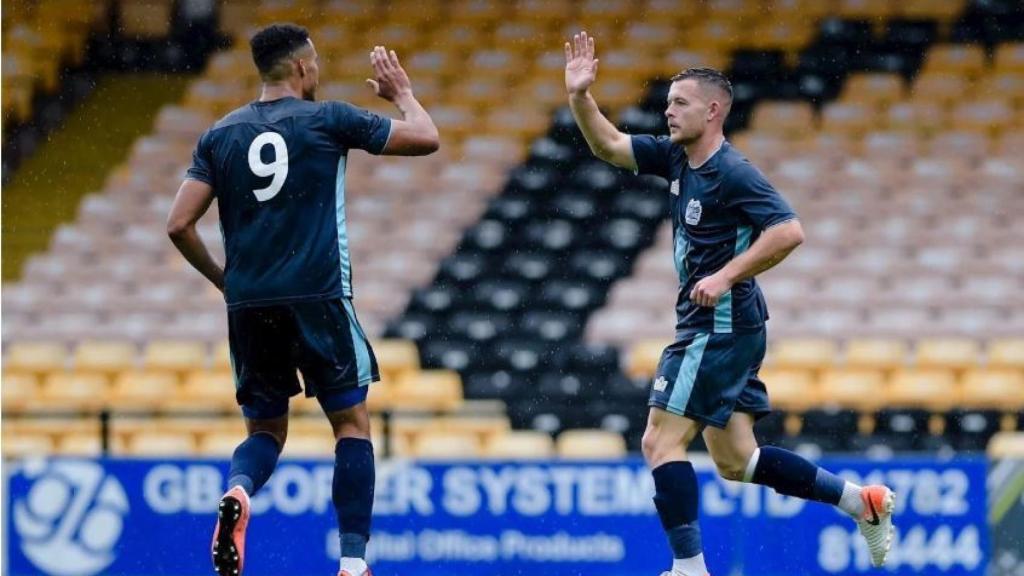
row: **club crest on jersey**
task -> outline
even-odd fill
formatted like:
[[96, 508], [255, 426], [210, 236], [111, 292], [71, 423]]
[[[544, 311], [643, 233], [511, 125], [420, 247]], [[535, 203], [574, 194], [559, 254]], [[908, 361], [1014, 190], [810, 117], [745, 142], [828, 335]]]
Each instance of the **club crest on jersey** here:
[[685, 214], [685, 222], [689, 225], [697, 225], [701, 219], [702, 213], [702, 206], [699, 200], [695, 199], [691, 199], [687, 206]]
[[678, 196], [680, 192], [680, 186], [679, 181], [680, 180], [676, 179], [671, 182], [670, 187], [670, 194]]
[[668, 382], [664, 376], [660, 376], [654, 381], [653, 387], [655, 391], [662, 392], [666, 390]]

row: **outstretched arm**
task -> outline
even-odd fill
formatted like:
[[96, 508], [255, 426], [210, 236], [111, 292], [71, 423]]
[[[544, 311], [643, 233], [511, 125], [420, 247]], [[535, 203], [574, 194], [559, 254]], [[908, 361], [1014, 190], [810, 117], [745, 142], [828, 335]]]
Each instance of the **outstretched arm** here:
[[566, 88], [569, 94], [569, 104], [576, 122], [594, 155], [603, 160], [619, 167], [635, 171], [637, 167], [632, 148], [632, 142], [630, 136], [621, 132], [601, 113], [595, 100], [589, 92], [589, 88], [595, 81], [599, 60], [595, 59], [595, 41], [584, 32], [574, 36], [572, 43], [566, 42], [565, 47], [566, 62], [565, 77]]
[[688, 297], [697, 305], [709, 307], [717, 305], [719, 298], [736, 283], [753, 277], [776, 266], [804, 241], [804, 234], [799, 220], [793, 219], [765, 229], [749, 249], [736, 256], [719, 271], [698, 281]]
[[402, 120], [392, 120], [390, 137], [382, 153], [388, 155], [429, 155], [440, 148], [439, 133], [430, 116], [414, 96], [408, 75], [400, 65], [397, 55], [393, 50], [389, 52], [382, 46], [376, 46], [369, 56], [374, 70], [375, 78], [366, 81], [378, 96], [396, 106], [402, 116]]
[[186, 179], [179, 189], [168, 217], [167, 232], [175, 246], [192, 266], [223, 292], [224, 286], [224, 270], [213, 258], [196, 229], [196, 223], [207, 211], [214, 197], [213, 188], [207, 183], [193, 179]]

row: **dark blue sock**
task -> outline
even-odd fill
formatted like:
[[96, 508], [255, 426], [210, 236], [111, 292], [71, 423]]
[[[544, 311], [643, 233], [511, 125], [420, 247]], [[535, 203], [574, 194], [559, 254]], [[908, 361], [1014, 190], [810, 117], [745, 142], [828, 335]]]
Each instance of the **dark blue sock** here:
[[238, 485], [242, 486], [249, 495], [253, 495], [266, 483], [276, 466], [280, 452], [280, 448], [275, 438], [270, 433], [257, 433], [250, 436], [237, 447], [233, 454], [228, 479], [228, 488]]
[[760, 448], [752, 482], [770, 487], [781, 494], [837, 505], [838, 505], [842, 495], [845, 481], [832, 473], [787, 450], [771, 446]]
[[664, 464], [652, 470], [656, 490], [654, 501], [659, 517], [666, 532], [675, 559], [691, 558], [702, 553], [701, 536], [698, 521], [698, 485], [696, 475], [691, 462], [677, 461]]
[[336, 510], [340, 531], [341, 557], [365, 558], [366, 543], [369, 538], [372, 509], [374, 495], [375, 469], [372, 444], [368, 440], [353, 438], [342, 438], [336, 445], [335, 472], [333, 482], [333, 500]]

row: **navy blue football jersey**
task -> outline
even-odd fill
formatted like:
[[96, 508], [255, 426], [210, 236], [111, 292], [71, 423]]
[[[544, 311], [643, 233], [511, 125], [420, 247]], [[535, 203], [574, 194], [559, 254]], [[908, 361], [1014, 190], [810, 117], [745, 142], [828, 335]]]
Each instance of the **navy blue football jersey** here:
[[738, 333], [759, 330], [768, 318], [766, 303], [754, 278], [739, 282], [721, 296], [716, 307], [699, 307], [688, 298], [697, 281], [720, 270], [732, 259], [746, 250], [765, 229], [797, 217], [788, 204], [759, 171], [727, 141], [700, 167], [690, 168], [683, 147], [673, 143], [665, 136], [638, 135], [631, 138], [638, 173], [658, 175], [670, 181], [670, 206], [673, 230], [675, 264], [680, 283], [677, 301], [677, 334], [697, 332], [718, 333]]
[[200, 137], [187, 177], [211, 184], [217, 199], [226, 254], [225, 271], [225, 298], [229, 309], [352, 296], [352, 277], [345, 217], [345, 170], [348, 150], [356, 148], [380, 155], [390, 136], [391, 120], [338, 101], [312, 102], [290, 97], [272, 101], [251, 103], [228, 114]]

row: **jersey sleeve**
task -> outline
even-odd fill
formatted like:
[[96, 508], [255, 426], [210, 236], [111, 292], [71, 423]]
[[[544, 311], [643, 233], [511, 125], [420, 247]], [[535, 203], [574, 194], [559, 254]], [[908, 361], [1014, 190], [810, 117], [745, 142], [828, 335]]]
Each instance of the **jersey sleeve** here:
[[759, 229], [765, 229], [798, 217], [784, 198], [776, 190], [756, 167], [747, 162], [737, 167], [725, 178], [724, 185], [727, 206], [740, 212], [743, 217]]
[[657, 137], [650, 135], [632, 135], [631, 140], [634, 157], [637, 167], [636, 173], [640, 175], [649, 174], [668, 179], [670, 174], [672, 151], [672, 144], [668, 136]]
[[330, 126], [335, 136], [342, 145], [347, 148], [361, 149], [376, 155], [381, 154], [386, 146], [390, 136], [392, 125], [391, 119], [342, 102], [328, 102], [328, 113]]
[[212, 137], [210, 131], [206, 131], [200, 138], [193, 152], [191, 165], [186, 172], [186, 177], [206, 183], [211, 186], [215, 186], [214, 169], [214, 165], [212, 153]]

